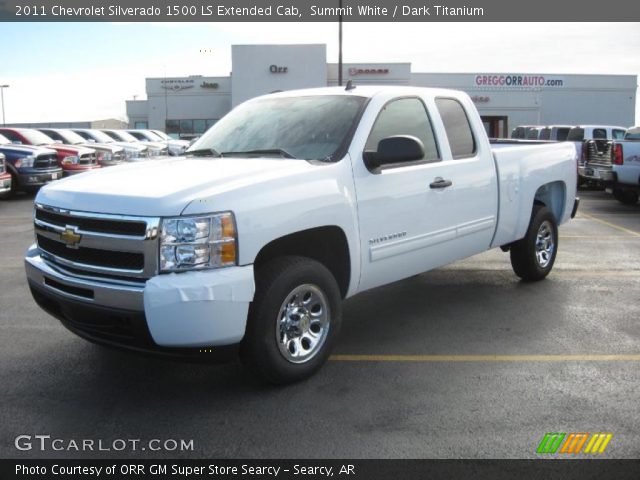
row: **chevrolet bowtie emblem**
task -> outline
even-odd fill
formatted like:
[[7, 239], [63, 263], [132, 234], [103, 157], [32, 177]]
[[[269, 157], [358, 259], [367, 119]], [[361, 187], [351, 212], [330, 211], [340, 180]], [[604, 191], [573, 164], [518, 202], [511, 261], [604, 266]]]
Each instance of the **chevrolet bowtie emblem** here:
[[82, 236], [76, 232], [77, 228], [75, 227], [71, 227], [67, 226], [65, 230], [60, 234], [60, 239], [65, 243], [67, 247], [72, 248], [77, 248]]

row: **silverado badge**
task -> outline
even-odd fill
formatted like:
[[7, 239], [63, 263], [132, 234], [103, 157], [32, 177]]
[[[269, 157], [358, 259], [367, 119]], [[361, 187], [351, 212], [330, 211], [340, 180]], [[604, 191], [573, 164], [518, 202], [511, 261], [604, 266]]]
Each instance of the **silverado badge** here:
[[81, 235], [77, 233], [77, 227], [67, 226], [64, 231], [60, 235], [60, 239], [65, 243], [68, 248], [78, 248], [78, 245], [82, 237]]

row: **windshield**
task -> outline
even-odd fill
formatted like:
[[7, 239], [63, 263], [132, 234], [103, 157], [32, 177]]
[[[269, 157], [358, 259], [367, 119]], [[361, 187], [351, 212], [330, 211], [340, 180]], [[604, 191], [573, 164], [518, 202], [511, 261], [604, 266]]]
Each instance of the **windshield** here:
[[172, 138], [165, 133], [161, 131], [155, 130], [148, 131], [156, 135], [162, 139], [165, 140], [172, 140]]
[[556, 136], [558, 141], [564, 141], [566, 140], [570, 130], [570, 128], [559, 128], [558, 127]]
[[95, 130], [91, 130], [89, 131], [81, 131], [75, 132], [87, 139], [92, 139], [99, 143], [113, 143], [114, 141], [112, 138], [102, 132]]
[[138, 142], [139, 140], [127, 132], [122, 131], [118, 130], [119, 131], [110, 131], [104, 132], [108, 135], [119, 141], [129, 142], [134, 143]]
[[33, 130], [24, 130], [20, 132], [25, 139], [29, 142], [29, 144], [36, 145], [40, 145], [55, 144], [54, 140], [45, 134], [41, 132]]
[[222, 154], [237, 153], [275, 154], [280, 151], [299, 159], [331, 160], [349, 136], [367, 98], [346, 95], [320, 96], [267, 98], [247, 103], [236, 108], [212, 127], [191, 147], [189, 151], [212, 149]]
[[61, 137], [67, 142], [71, 144], [79, 144], [86, 143], [86, 140], [81, 136], [74, 132], [70, 130], [57, 130], [58, 135]]

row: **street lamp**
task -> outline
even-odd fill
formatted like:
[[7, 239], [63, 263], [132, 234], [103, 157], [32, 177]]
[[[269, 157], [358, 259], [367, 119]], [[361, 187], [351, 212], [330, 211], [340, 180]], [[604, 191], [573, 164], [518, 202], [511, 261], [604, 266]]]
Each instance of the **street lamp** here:
[[6, 126], [5, 119], [4, 100], [4, 98], [3, 93], [5, 88], [9, 88], [9, 87], [8, 83], [4, 85], [0, 85], [0, 101], [2, 108], [2, 120], [3, 126]]

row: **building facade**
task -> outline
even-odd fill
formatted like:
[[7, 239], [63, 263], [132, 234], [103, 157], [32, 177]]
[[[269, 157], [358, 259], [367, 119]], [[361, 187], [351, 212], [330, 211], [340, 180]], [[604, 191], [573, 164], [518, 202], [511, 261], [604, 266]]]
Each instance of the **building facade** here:
[[[343, 63], [343, 84], [351, 80], [357, 85], [404, 85], [449, 88], [465, 91], [471, 96], [479, 111], [489, 135], [493, 137], [506, 137], [516, 125], [582, 124], [606, 124], [626, 127], [634, 124], [636, 99], [637, 77], [633, 75], [612, 75], [497, 73], [474, 72], [470, 73], [428, 73], [412, 72], [411, 63]], [[232, 74], [227, 77], [194, 76], [175, 78], [146, 78], [147, 100], [126, 101], [129, 128], [148, 128], [164, 130], [175, 136], [199, 135], [235, 106], [250, 98], [276, 91], [339, 85], [338, 64], [326, 63], [326, 45], [311, 44], [307, 45], [232, 45]]]

